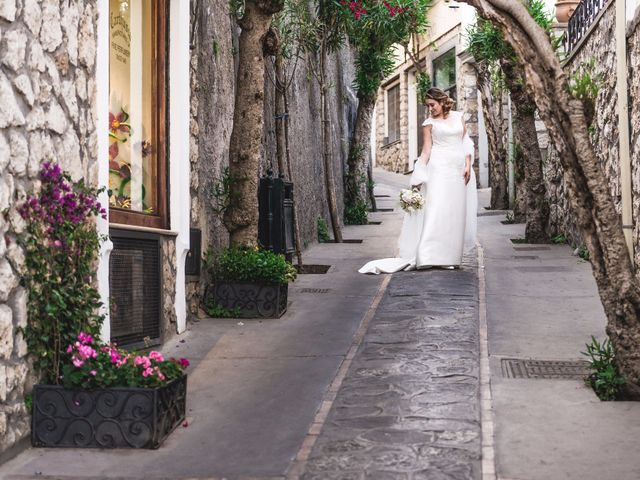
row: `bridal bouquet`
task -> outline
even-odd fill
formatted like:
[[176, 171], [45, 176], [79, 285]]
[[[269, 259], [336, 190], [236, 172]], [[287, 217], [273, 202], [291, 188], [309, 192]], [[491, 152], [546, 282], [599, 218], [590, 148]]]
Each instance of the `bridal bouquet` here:
[[419, 210], [424, 206], [425, 201], [420, 192], [416, 187], [411, 189], [404, 189], [400, 191], [400, 205], [403, 210], [409, 213]]

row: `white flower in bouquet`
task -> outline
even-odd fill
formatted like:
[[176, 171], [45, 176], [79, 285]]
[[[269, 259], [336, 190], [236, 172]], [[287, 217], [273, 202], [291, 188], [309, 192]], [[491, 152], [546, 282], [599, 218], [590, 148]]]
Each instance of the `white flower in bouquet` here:
[[418, 189], [404, 189], [400, 191], [400, 205], [402, 209], [408, 213], [412, 213], [423, 208], [425, 202], [423, 197]]

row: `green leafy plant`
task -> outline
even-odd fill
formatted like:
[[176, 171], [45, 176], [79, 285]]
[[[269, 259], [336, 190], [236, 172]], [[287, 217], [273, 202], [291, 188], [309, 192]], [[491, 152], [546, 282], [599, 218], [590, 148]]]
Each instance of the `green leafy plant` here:
[[364, 202], [358, 202], [352, 205], [346, 205], [344, 211], [344, 216], [345, 224], [350, 225], [364, 225], [368, 224], [368, 205]]
[[602, 85], [603, 81], [602, 75], [595, 73], [596, 67], [593, 59], [588, 62], [582, 62], [576, 72], [571, 76], [569, 88], [572, 96], [580, 101], [583, 105], [588, 126], [592, 126], [595, 116], [595, 109], [597, 97]]
[[189, 361], [183, 358], [177, 360], [173, 358], [167, 360], [160, 352], [154, 351], [144, 354], [119, 349], [113, 344], [101, 344], [95, 341], [91, 335], [81, 332], [73, 343], [68, 345], [65, 351], [65, 361], [63, 367], [62, 384], [68, 388], [77, 388], [92, 389], [114, 387], [143, 387], [150, 388], [164, 385], [183, 375], [183, 370], [189, 366]]
[[205, 304], [205, 309], [208, 315], [214, 318], [239, 318], [241, 311], [240, 307], [236, 307], [232, 309], [230, 309], [216, 303], [214, 299], [210, 297], [207, 300]]
[[96, 229], [95, 218], [99, 215], [106, 216], [106, 211], [96, 199], [100, 191], [86, 186], [82, 181], [75, 182], [54, 163], [44, 163], [40, 172], [41, 188], [39, 194], [28, 197], [18, 211], [26, 223], [25, 233], [18, 239], [25, 251], [25, 261], [21, 279], [29, 293], [27, 326], [22, 331], [35, 367], [44, 383], [59, 384], [61, 380], [61, 368], [66, 358], [64, 349], [75, 341], [79, 332], [98, 335], [104, 318], [99, 312], [101, 305], [100, 296], [95, 286], [97, 256], [100, 248], [101, 238]]
[[317, 237], [319, 243], [327, 243], [330, 239], [327, 222], [322, 217], [318, 217], [317, 222]]
[[238, 200], [239, 194], [234, 187], [237, 182], [237, 180], [230, 175], [228, 167], [225, 167], [222, 174], [221, 178], [215, 181], [214, 182], [212, 190], [213, 202], [213, 211], [218, 214], [222, 214]]
[[213, 258], [209, 265], [209, 272], [213, 281], [217, 283], [241, 283], [245, 282], [265, 284], [270, 285], [285, 284], [296, 279], [297, 272], [291, 263], [287, 262], [285, 256], [255, 247], [247, 247], [243, 246], [225, 248], [216, 255], [210, 254]]
[[417, 85], [416, 85], [418, 101], [423, 105], [426, 103], [426, 96], [427, 92], [432, 86], [431, 78], [428, 73], [424, 72], [419, 72], [416, 77]]
[[503, 222], [503, 224], [514, 224], [515, 222], [515, 218], [513, 212], [507, 212], [505, 218], [505, 219]]
[[625, 379], [619, 375], [615, 362], [615, 355], [610, 341], [606, 338], [601, 344], [593, 335], [590, 343], [586, 344], [586, 352], [580, 352], [589, 358], [592, 372], [585, 380], [586, 384], [592, 387], [600, 399], [607, 401], [616, 399], [622, 386], [626, 383]]
[[561, 234], [557, 234], [551, 238], [551, 243], [556, 244], [565, 244], [567, 243], [567, 239], [565, 235]]
[[589, 251], [585, 245], [581, 244], [576, 249], [576, 253], [581, 259], [585, 261], [589, 261], [590, 259]]

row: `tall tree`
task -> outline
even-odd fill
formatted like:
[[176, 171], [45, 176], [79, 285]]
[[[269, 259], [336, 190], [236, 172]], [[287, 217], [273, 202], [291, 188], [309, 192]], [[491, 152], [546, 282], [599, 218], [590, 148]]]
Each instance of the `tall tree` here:
[[496, 25], [517, 54], [518, 63], [524, 71], [524, 79], [535, 100], [540, 116], [559, 155], [572, 212], [588, 249], [593, 272], [607, 319], [607, 331], [615, 351], [615, 360], [620, 373], [627, 381], [625, 387], [627, 396], [640, 399], [640, 291], [624, 238], [621, 219], [608, 188], [608, 181], [598, 161], [589, 137], [588, 127], [582, 102], [571, 95], [568, 77], [555, 53], [547, 33], [532, 17], [523, 4], [509, 0], [460, 0], [475, 7], [480, 15]]
[[509, 209], [508, 187], [507, 154], [502, 135], [502, 108], [501, 87], [497, 86], [501, 96], [496, 100], [493, 93], [491, 77], [493, 67], [486, 62], [480, 61], [473, 64], [475, 70], [482, 103], [483, 114], [488, 141], [489, 159], [489, 182], [491, 189], [490, 209]]
[[[511, 95], [514, 115], [514, 155], [517, 189], [517, 198], [514, 216], [518, 219], [524, 217], [526, 224], [525, 237], [529, 243], [543, 243], [548, 241], [546, 230], [549, 212], [546, 200], [542, 166], [542, 158], [538, 142], [535, 122], [536, 106], [525, 86], [524, 71], [518, 61], [516, 52], [505, 41], [501, 32], [490, 23], [480, 18], [468, 32], [471, 52], [477, 61], [499, 66], [506, 86]], [[528, 9], [538, 23], [549, 33], [551, 22], [549, 16], [545, 13], [543, 0], [525, 0]]]
[[259, 166], [263, 150], [262, 145], [264, 122], [265, 53], [274, 53], [273, 36], [268, 34], [274, 14], [282, 10], [285, 0], [245, 0], [244, 4], [237, 6], [238, 24], [241, 29], [239, 40], [239, 54], [235, 101], [234, 120], [230, 143], [229, 175], [233, 179], [234, 201], [224, 213], [224, 223], [230, 233], [231, 242], [235, 244], [256, 245], [258, 228], [258, 209], [257, 190]]
[[350, 142], [345, 185], [345, 211], [366, 212], [362, 223], [366, 223], [368, 168], [370, 161], [370, 150], [371, 124], [377, 93], [383, 79], [392, 73], [394, 66], [394, 44], [408, 45], [412, 35], [424, 33], [427, 27], [427, 12], [433, 0], [391, 0], [392, 4], [388, 1], [368, 0], [350, 1], [343, 0], [332, 4], [334, 15], [342, 17], [351, 44], [356, 52], [356, 76], [354, 84], [357, 91], [358, 103], [354, 132]]

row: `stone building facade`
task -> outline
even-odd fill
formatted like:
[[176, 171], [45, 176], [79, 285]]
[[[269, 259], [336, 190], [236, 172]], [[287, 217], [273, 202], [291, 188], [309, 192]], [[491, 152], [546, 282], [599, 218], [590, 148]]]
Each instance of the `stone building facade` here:
[[[596, 17], [576, 47], [572, 49], [564, 64], [565, 70], [570, 78], [592, 65], [591, 75], [598, 80], [599, 87], [592, 130], [592, 139], [596, 154], [608, 180], [608, 186], [618, 212], [622, 212], [620, 153], [618, 125], [618, 104], [616, 68], [615, 31], [616, 15], [615, 0], [609, 0]], [[640, 224], [637, 220], [640, 215], [640, 69], [640, 11], [637, 7], [640, 3], [633, 0], [627, 0], [626, 37], [627, 42], [629, 119], [631, 140], [630, 144], [632, 199], [634, 259], [637, 266], [640, 261]], [[582, 244], [582, 238], [573, 220], [566, 195], [562, 169], [553, 145], [549, 144], [545, 165], [545, 178], [550, 209], [549, 235], [564, 234], [574, 246]], [[541, 130], [538, 138], [546, 142], [546, 134]]]
[[[433, 85], [446, 90], [456, 101], [456, 109], [464, 112], [469, 134], [476, 147], [474, 167], [479, 184], [486, 187], [488, 167], [486, 134], [484, 130], [472, 57], [465, 52], [465, 34], [467, 26], [474, 20], [474, 10], [466, 4], [456, 4], [454, 9], [451, 4], [443, 0], [435, 1], [428, 13], [430, 28], [428, 33], [420, 37], [416, 49], [421, 69], [429, 75]], [[422, 122], [426, 114], [424, 107], [418, 103], [416, 83], [417, 70], [413, 62], [399, 48], [396, 53], [397, 64], [396, 69], [379, 91], [376, 106], [374, 135], [375, 151], [375, 165], [397, 172], [406, 172], [413, 169], [413, 160], [420, 154], [422, 142]]]
[[[228, 244], [228, 235], [223, 225], [212, 194], [215, 183], [220, 181], [224, 169], [228, 164], [229, 140], [232, 132], [234, 103], [237, 33], [228, 15], [228, 2], [224, 0], [197, 0], [192, 3], [191, 88], [191, 172], [190, 176], [191, 198], [191, 227], [201, 232], [203, 250], [210, 249], [215, 250]], [[288, 90], [289, 112], [278, 112], [275, 107], [274, 58], [266, 58], [266, 64], [263, 159], [258, 175], [264, 175], [270, 167], [276, 176], [282, 174], [287, 181], [292, 181], [302, 249], [317, 240], [317, 219], [322, 218], [330, 225], [324, 185], [320, 115], [319, 87], [310, 72], [312, 67], [304, 60], [290, 63], [286, 71], [290, 86]], [[327, 67], [328, 82], [331, 86], [327, 99], [329, 103], [333, 169], [340, 216], [342, 218], [343, 180], [350, 137], [354, 128], [357, 100], [352, 85], [355, 74], [353, 54], [346, 48], [329, 56]], [[286, 170], [279, 173], [276, 149], [276, 122], [282, 122], [283, 113], [289, 117], [289, 143], [292, 179]], [[188, 309], [190, 315], [202, 315], [201, 304], [208, 283], [207, 272], [202, 270], [198, 276], [188, 277]]]
[[98, 177], [98, 149], [96, 139], [96, 2], [85, 0], [62, 2], [55, 0], [1, 0], [0, 5], [0, 312], [0, 452], [6, 451], [29, 432], [29, 416], [25, 408], [24, 395], [32, 382], [26, 355], [26, 345], [18, 329], [27, 323], [27, 292], [20, 286], [19, 275], [24, 259], [15, 237], [25, 229], [16, 207], [39, 186], [38, 176], [41, 163], [56, 160], [77, 179], [84, 178], [95, 184]]
[[[120, 345], [163, 344], [186, 329], [189, 317], [197, 316], [207, 282], [205, 270], [192, 269], [207, 248], [215, 250], [228, 243], [228, 235], [215, 208], [212, 190], [227, 164], [233, 119], [238, 29], [229, 16], [227, 0], [156, 0], [147, 3], [140, 0], [0, 0], [0, 462], [25, 444], [30, 424], [24, 400], [35, 380], [28, 363], [27, 348], [18, 328], [26, 326], [28, 294], [20, 285], [20, 271], [24, 258], [16, 239], [25, 226], [16, 209], [24, 199], [39, 189], [38, 174], [43, 161], [57, 162], [76, 179], [107, 189], [100, 201], [109, 206], [109, 220], [98, 220], [98, 232], [109, 235], [100, 252], [97, 283], [104, 305], [121, 305], [119, 316], [109, 311], [102, 334], [104, 340], [126, 338]], [[294, 188], [303, 247], [316, 240], [317, 218], [329, 219], [325, 200], [319, 118], [319, 88], [307, 75], [306, 65], [298, 65], [289, 90], [290, 142]], [[347, 49], [331, 56], [328, 71], [329, 83], [343, 95], [329, 95], [334, 166], [338, 203], [342, 205], [342, 179], [357, 103], [351, 87], [354, 75], [353, 54]], [[277, 112], [274, 106], [273, 62], [267, 58], [264, 145], [264, 161], [258, 176], [273, 165], [278, 176], [274, 134]], [[119, 132], [113, 119], [126, 113], [133, 127], [128, 133], [131, 150], [125, 158], [126, 145], [109, 135]], [[145, 298], [149, 277], [156, 282], [153, 315], [126, 300]], [[135, 179], [135, 162], [147, 158], [144, 134], [156, 140], [146, 143], [157, 162]], [[127, 337], [130, 325], [149, 317], [157, 318], [153, 335], [142, 329]], [[153, 253], [152, 276], [136, 277], [146, 268], [141, 251]], [[130, 186], [112, 184], [123, 177], [123, 167], [130, 168]], [[158, 187], [156, 207], [149, 204], [150, 191]], [[145, 62], [155, 47], [159, 60]], [[201, 234], [200, 251], [195, 250], [196, 233]], [[150, 117], [157, 119], [154, 128], [145, 123]], [[143, 115], [134, 105], [150, 111]], [[164, 167], [163, 176], [152, 169]]]

